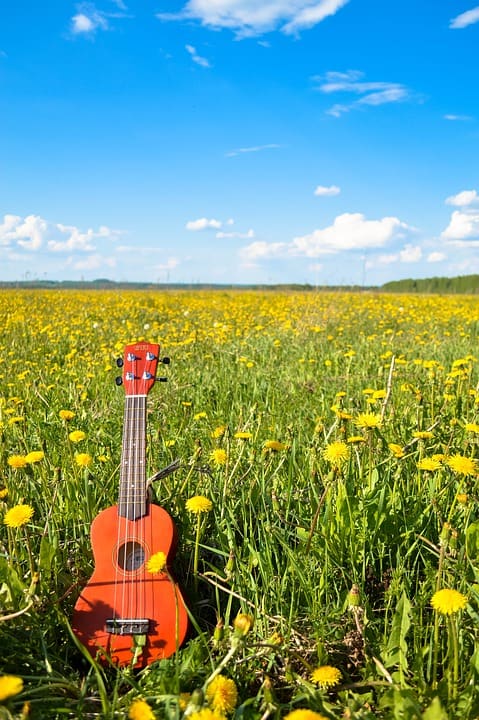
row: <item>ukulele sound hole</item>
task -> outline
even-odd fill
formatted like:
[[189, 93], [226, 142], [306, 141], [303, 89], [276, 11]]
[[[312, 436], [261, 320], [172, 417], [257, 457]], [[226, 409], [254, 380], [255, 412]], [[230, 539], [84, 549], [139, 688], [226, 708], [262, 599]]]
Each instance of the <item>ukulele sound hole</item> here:
[[128, 541], [121, 545], [118, 552], [118, 564], [121, 569], [127, 571], [134, 571], [139, 569], [145, 561], [145, 551], [142, 545], [138, 542], [133, 540], [134, 541]]

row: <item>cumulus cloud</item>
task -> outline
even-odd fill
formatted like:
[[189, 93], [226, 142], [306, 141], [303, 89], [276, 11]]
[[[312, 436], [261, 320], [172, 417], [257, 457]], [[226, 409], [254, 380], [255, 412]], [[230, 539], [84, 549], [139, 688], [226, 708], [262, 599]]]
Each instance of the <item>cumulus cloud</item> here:
[[446, 254], [442, 252], [439, 251], [435, 251], [430, 253], [427, 257], [427, 262], [433, 263], [438, 262], [440, 262], [446, 259]]
[[396, 237], [401, 237], [407, 231], [412, 230], [409, 226], [395, 217], [385, 217], [379, 220], [367, 220], [361, 213], [345, 213], [336, 217], [333, 224], [323, 229], [318, 229], [307, 235], [294, 238], [290, 246], [290, 254], [317, 257], [324, 254], [337, 253], [346, 250], [354, 250], [383, 247], [391, 240]]
[[78, 11], [71, 19], [71, 32], [75, 35], [89, 35], [95, 32], [99, 29], [104, 30], [108, 29], [108, 22], [106, 14], [97, 10], [93, 4], [89, 3], [82, 3], [76, 7]]
[[314, 193], [315, 196], [325, 197], [334, 196], [338, 195], [340, 193], [340, 189], [337, 185], [326, 186], [318, 185], [315, 190]]
[[80, 270], [95, 270], [105, 266], [112, 268], [116, 266], [116, 262], [114, 258], [109, 257], [105, 257], [99, 254], [93, 254], [79, 260], [74, 260], [70, 263], [75, 269]]
[[253, 230], [254, 229], [250, 229], [246, 232], [240, 232], [234, 231], [228, 232], [220, 231], [216, 233], [216, 238], [221, 239], [250, 239], [254, 238], [255, 234]]
[[42, 249], [52, 252], [68, 252], [72, 251], [89, 252], [95, 249], [95, 239], [115, 239], [119, 236], [119, 232], [102, 225], [98, 230], [89, 229], [84, 232], [74, 226], [68, 226], [61, 223], [52, 223], [36, 215], [29, 215], [24, 218], [10, 214], [6, 214], [0, 227], [0, 246], [8, 247], [12, 249], [19, 248], [33, 252]]
[[462, 191], [455, 195], [451, 196], [446, 199], [446, 204], [461, 208], [452, 212], [448, 227], [441, 234], [442, 239], [457, 246], [472, 247], [479, 246], [479, 196], [476, 189]]
[[479, 245], [479, 211], [469, 210], [457, 210], [453, 212], [448, 226], [441, 234], [442, 238], [457, 245], [470, 246], [475, 246]]
[[468, 121], [472, 120], [472, 117], [468, 115], [448, 114], [446, 114], [442, 117], [446, 120], [451, 121]]
[[188, 0], [180, 11], [176, 13], [166, 12], [156, 14], [160, 20], [195, 20], [207, 27], [214, 29], [229, 29], [235, 32], [237, 37], [243, 37], [259, 35], [270, 31], [279, 30], [286, 34], [296, 34], [300, 31], [314, 26], [326, 18], [335, 14], [350, 0], [264, 0], [257, 2], [248, 0]]
[[214, 229], [220, 229], [222, 226], [222, 222], [213, 218], [209, 219], [204, 217], [192, 221], [188, 221], [185, 226], [187, 230], [194, 231], [200, 231], [213, 228]]
[[342, 94], [360, 96], [356, 99], [334, 104], [326, 113], [338, 118], [343, 114], [361, 106], [377, 106], [405, 101], [411, 98], [412, 94], [407, 87], [399, 83], [383, 81], [365, 81], [363, 72], [356, 70], [349, 70], [345, 72], [330, 71], [323, 76], [313, 76], [312, 80], [315, 84], [318, 91], [324, 94]]
[[472, 24], [479, 22], [479, 6], [478, 6], [462, 13], [451, 20], [449, 27], [452, 29], [462, 29]]
[[419, 245], [406, 244], [402, 249], [397, 252], [378, 256], [377, 262], [381, 264], [391, 264], [400, 262], [403, 263], [408, 263], [419, 262], [422, 258], [422, 249]]
[[479, 196], [476, 190], [464, 190], [455, 195], [451, 196], [446, 199], [446, 204], [461, 207], [467, 206], [475, 204], [479, 202]]
[[[387, 217], [377, 220], [369, 220], [359, 213], [345, 213], [336, 217], [332, 225], [322, 229], [317, 229], [307, 235], [295, 237], [291, 242], [274, 242], [256, 241], [241, 249], [240, 254], [244, 259], [253, 260], [272, 258], [282, 258], [301, 257], [315, 258], [325, 255], [336, 254], [345, 251], [351, 251], [371, 249], [384, 247], [392, 241], [403, 237], [414, 229], [395, 217]], [[418, 249], [410, 245], [406, 245], [401, 256], [401, 262], [412, 261], [418, 256]]]
[[186, 45], [185, 48], [190, 55], [194, 63], [195, 63], [202, 67], [208, 68], [212, 67], [210, 63], [207, 59], [203, 57], [198, 54], [195, 47], [191, 45]]

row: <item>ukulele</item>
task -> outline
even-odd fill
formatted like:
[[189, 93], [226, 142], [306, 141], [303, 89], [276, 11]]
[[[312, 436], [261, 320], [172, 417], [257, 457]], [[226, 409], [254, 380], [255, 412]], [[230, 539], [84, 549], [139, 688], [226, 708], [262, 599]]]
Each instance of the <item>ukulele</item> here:
[[[118, 365], [123, 367], [123, 376], [116, 381], [125, 387], [124, 419], [118, 504], [99, 512], [91, 526], [91, 542], [94, 559], [94, 572], [75, 604], [72, 626], [74, 633], [91, 655], [120, 666], [142, 667], [173, 654], [183, 641], [187, 631], [188, 617], [182, 594], [166, 568], [176, 548], [177, 534], [172, 518], [163, 508], [149, 501], [146, 471], [146, 398], [156, 379], [157, 362], [169, 362], [169, 359], [159, 360], [159, 344], [138, 343], [125, 346], [123, 359], [118, 359]], [[167, 559], [165, 569], [156, 574], [148, 571], [148, 558], [161, 551]]]

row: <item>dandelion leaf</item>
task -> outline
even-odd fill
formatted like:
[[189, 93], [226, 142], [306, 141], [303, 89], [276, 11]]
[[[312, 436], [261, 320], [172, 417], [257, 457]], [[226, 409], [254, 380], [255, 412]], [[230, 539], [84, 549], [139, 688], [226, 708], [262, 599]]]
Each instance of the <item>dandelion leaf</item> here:
[[406, 640], [406, 637], [411, 625], [411, 604], [404, 590], [398, 601], [391, 625], [391, 633], [388, 640], [384, 661], [386, 667], [398, 666], [400, 673], [406, 672], [408, 667], [407, 652], [408, 648]]

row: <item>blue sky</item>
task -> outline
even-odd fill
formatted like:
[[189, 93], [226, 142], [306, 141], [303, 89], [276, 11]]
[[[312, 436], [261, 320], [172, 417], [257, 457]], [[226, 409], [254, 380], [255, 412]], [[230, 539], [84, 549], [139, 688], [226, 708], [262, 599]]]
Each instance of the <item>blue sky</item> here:
[[15, 0], [0, 8], [0, 280], [109, 278], [113, 280], [156, 282], [380, 284], [393, 279], [479, 273], [479, 94], [478, 90], [479, 0], [237, 0], [100, 0], [89, 2]]

